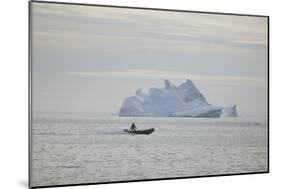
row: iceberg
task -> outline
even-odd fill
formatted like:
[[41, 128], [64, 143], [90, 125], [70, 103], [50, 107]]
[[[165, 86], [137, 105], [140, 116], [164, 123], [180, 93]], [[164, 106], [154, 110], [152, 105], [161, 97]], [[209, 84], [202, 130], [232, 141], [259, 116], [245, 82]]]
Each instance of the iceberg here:
[[231, 105], [233, 106], [224, 107], [222, 111], [221, 117], [237, 117], [237, 114], [236, 105]]
[[237, 116], [236, 105], [228, 106], [229, 107], [214, 106], [208, 103], [205, 98], [201, 93], [195, 86], [191, 80], [187, 79], [184, 83], [178, 86], [173, 85], [169, 80], [164, 80], [165, 88], [151, 88], [148, 90], [148, 94], [146, 94], [140, 89], [137, 90], [135, 96], [131, 96], [124, 99], [119, 112], [119, 116], [139, 116], [162, 117], [227, 117], [233, 117]]

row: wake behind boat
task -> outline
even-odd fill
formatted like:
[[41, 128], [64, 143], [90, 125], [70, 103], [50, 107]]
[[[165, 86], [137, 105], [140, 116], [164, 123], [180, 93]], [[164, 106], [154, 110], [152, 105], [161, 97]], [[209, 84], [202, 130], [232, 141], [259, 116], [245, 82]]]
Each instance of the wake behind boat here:
[[124, 129], [124, 133], [125, 132], [132, 134], [144, 134], [148, 135], [154, 132], [154, 128], [149, 128], [151, 129], [139, 130], [134, 130]]

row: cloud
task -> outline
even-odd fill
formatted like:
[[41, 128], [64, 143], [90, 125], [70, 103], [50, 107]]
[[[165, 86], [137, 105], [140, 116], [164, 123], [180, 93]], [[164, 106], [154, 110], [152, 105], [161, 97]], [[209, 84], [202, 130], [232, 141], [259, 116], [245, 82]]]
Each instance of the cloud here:
[[189, 79], [199, 81], [212, 82], [216, 82], [222, 84], [227, 84], [243, 86], [265, 86], [267, 82], [267, 78], [261, 77], [253, 77], [235, 76], [213, 75], [201, 75], [191, 74], [186, 72], [180, 71], [161, 70], [141, 69], [131, 69], [127, 70], [111, 71], [89, 72], [66, 72], [66, 74], [73, 76], [99, 77], [104, 78], [130, 78], [153, 79], [173, 79], [182, 80]]
[[[174, 12], [143, 10], [81, 6], [75, 6], [67, 5], [35, 3], [33, 8], [34, 14], [34, 33], [38, 43], [42, 45], [46, 44], [54, 46], [64, 44], [73, 46], [82, 47], [85, 42], [85, 36], [94, 45], [97, 38], [101, 38], [111, 40], [113, 44], [126, 42], [133, 44], [142, 41], [148, 41], [152, 44], [151, 48], [159, 49], [164, 48], [163, 43], [170, 43], [175, 49], [180, 48], [184, 44], [194, 44], [194, 46], [200, 46], [202, 51], [206, 50], [206, 45], [220, 46], [231, 48], [236, 48], [259, 49], [267, 46], [267, 23], [266, 18], [262, 18], [233, 16], [191, 13]], [[128, 49], [133, 47], [130, 45]]]

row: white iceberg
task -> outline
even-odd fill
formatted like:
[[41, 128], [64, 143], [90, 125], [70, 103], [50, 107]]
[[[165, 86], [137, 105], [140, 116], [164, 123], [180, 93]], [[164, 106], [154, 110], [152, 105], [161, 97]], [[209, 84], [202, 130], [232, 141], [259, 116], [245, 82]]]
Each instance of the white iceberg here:
[[165, 80], [165, 88], [149, 88], [148, 94], [144, 94], [141, 89], [138, 89], [135, 96], [125, 98], [122, 104], [119, 112], [119, 116], [140, 116], [163, 117], [218, 117], [237, 116], [236, 105], [230, 106], [225, 108], [223, 107], [210, 105], [203, 96], [197, 88], [196, 88], [191, 80], [187, 80], [182, 84], [177, 87], [169, 82], [169, 80]]
[[231, 105], [233, 106], [224, 107], [222, 111], [221, 117], [236, 117], [237, 115], [236, 105]]

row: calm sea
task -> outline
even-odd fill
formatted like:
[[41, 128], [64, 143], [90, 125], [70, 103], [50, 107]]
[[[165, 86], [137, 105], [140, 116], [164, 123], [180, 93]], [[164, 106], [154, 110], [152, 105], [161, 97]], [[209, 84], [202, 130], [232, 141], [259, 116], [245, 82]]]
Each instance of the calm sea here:
[[[36, 116], [33, 121], [32, 136], [33, 143], [32, 152], [32, 186], [90, 183], [131, 180], [179, 177], [197, 176], [268, 171], [268, 158], [267, 117], [244, 117], [215, 119], [209, 118], [127, 118], [115, 116], [102, 116], [67, 114], [63, 116]], [[155, 128], [155, 132], [150, 135], [131, 135], [123, 132], [123, 129], [129, 128], [133, 121], [139, 129]]]

